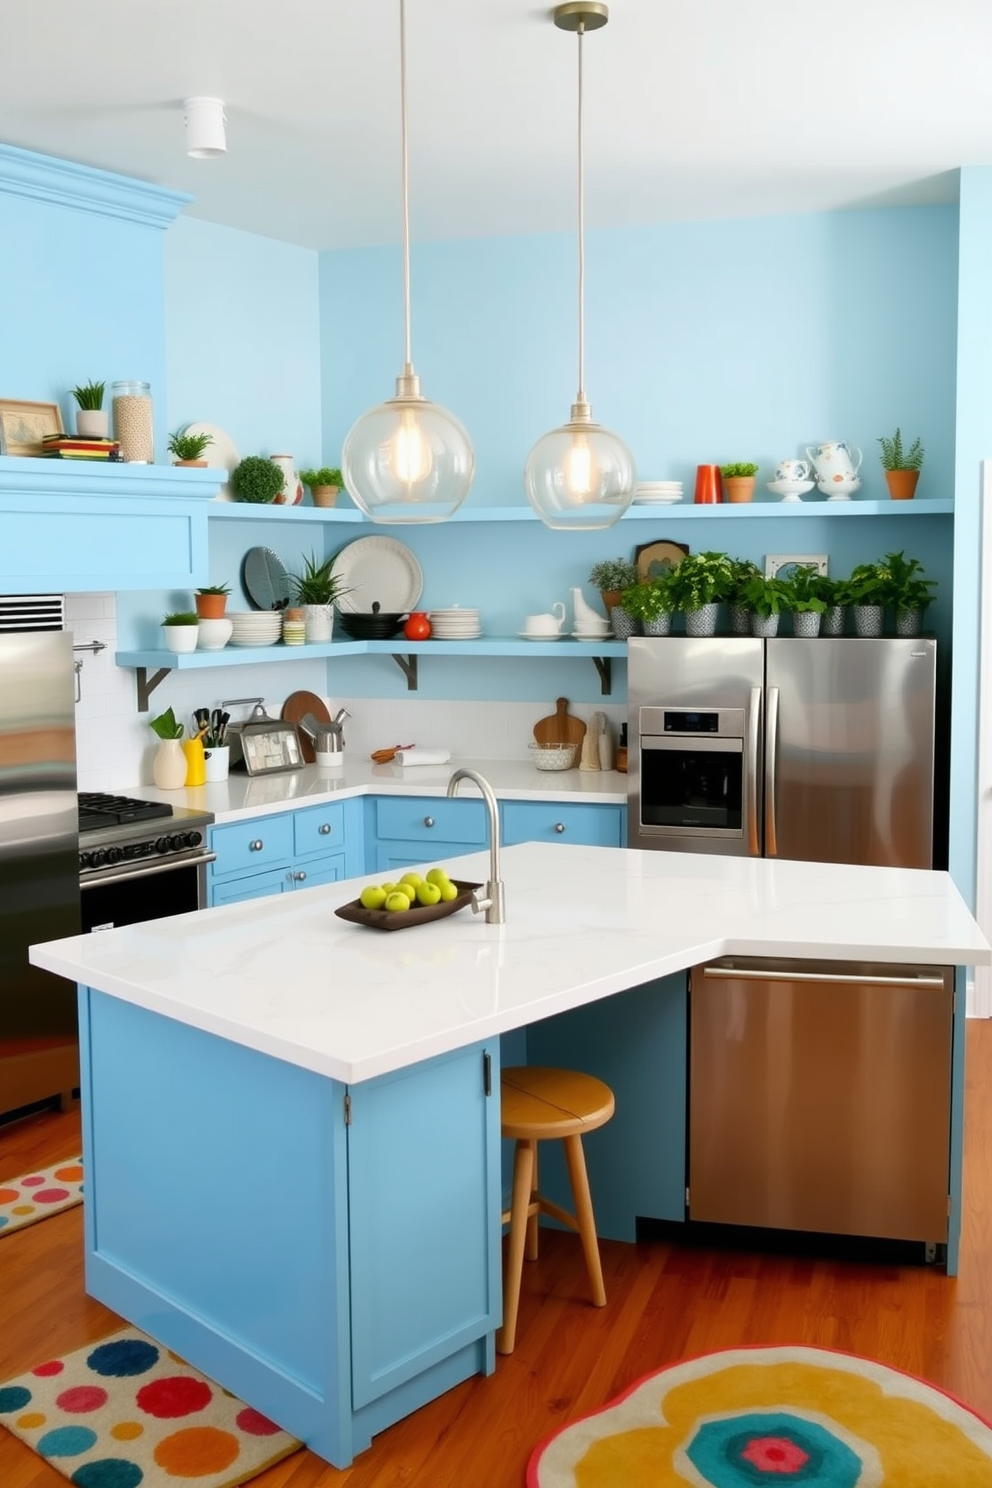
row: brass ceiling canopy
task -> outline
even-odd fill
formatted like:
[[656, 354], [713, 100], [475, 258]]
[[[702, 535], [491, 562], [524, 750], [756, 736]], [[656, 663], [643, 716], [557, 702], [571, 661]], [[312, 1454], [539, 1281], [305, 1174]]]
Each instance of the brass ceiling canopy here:
[[609, 18], [608, 6], [598, 0], [568, 0], [555, 7], [553, 13], [554, 24], [561, 29], [574, 32], [579, 30], [592, 31], [606, 25]]

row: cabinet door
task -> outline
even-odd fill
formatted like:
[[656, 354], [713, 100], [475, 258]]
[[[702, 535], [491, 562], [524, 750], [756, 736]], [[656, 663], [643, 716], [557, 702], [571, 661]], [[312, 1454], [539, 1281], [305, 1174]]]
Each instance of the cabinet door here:
[[347, 876], [345, 853], [338, 853], [294, 863], [289, 873], [289, 881], [294, 890], [307, 888], [341, 881]]
[[217, 853], [217, 859], [211, 866], [211, 877], [215, 879], [234, 873], [256, 872], [292, 858], [294, 844], [292, 814], [285, 813], [219, 825], [212, 827], [210, 837], [212, 850]]
[[353, 1400], [356, 1409], [390, 1391], [495, 1329], [500, 1322], [499, 1041], [477, 1044], [351, 1088], [348, 1126]]
[[279, 868], [252, 875], [237, 876], [208, 886], [209, 908], [260, 898], [290, 890], [294, 885], [286, 869]]
[[556, 802], [540, 803], [505, 800], [502, 804], [503, 840], [507, 845], [530, 841], [565, 842], [578, 845], [618, 847], [622, 844], [622, 807], [608, 804], [575, 804]]

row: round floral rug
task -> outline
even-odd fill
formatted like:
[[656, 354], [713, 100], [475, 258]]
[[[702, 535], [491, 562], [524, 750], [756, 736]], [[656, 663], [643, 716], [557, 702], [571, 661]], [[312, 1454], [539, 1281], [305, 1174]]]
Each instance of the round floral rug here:
[[527, 1488], [657, 1488], [688, 1484], [701, 1488], [788, 1488], [961, 1488], [992, 1485], [992, 1428], [973, 1411], [924, 1382], [872, 1361], [817, 1348], [772, 1347], [721, 1351], [665, 1368], [645, 1378], [599, 1411], [565, 1427], [535, 1451], [528, 1466]]

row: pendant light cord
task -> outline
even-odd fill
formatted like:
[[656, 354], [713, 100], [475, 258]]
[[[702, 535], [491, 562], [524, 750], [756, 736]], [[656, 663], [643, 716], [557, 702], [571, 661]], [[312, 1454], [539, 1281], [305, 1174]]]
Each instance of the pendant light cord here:
[[584, 86], [583, 58], [584, 24], [580, 22], [577, 31], [578, 55], [578, 279], [578, 383], [577, 402], [583, 405], [586, 401], [584, 386], [585, 337], [584, 316], [585, 251], [584, 244], [584, 167], [583, 100]]
[[399, 0], [400, 18], [400, 71], [402, 166], [402, 226], [403, 248], [403, 294], [404, 298], [405, 376], [411, 376], [413, 372], [411, 357], [411, 322], [409, 202], [406, 49], [406, 23], [405, 0]]

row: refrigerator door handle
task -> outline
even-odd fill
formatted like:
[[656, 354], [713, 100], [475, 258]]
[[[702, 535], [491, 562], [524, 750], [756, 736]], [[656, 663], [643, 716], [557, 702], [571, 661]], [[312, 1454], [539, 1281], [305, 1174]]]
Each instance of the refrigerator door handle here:
[[750, 690], [750, 705], [748, 713], [748, 732], [746, 756], [746, 787], [748, 803], [747, 824], [749, 854], [756, 857], [760, 855], [758, 812], [758, 756], [760, 736], [761, 688], [755, 687]]
[[767, 688], [767, 716], [765, 750], [765, 856], [771, 858], [777, 857], [776, 800], [777, 782], [776, 778], [778, 718], [779, 714], [779, 687], [774, 686]]

